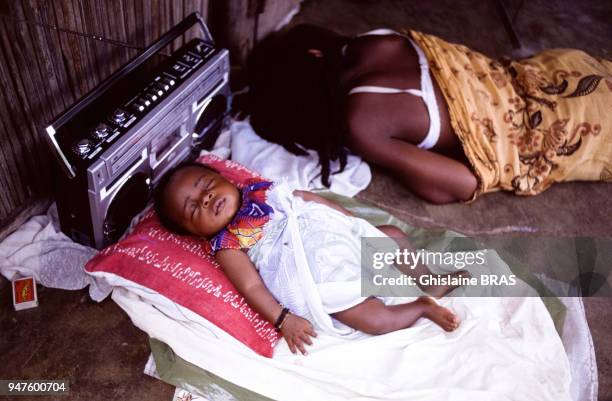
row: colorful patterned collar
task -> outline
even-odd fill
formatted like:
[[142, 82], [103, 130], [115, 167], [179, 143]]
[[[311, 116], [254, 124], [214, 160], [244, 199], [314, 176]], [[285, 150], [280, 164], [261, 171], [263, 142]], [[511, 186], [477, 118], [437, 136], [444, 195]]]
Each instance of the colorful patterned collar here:
[[266, 198], [266, 192], [273, 183], [269, 181], [257, 181], [257, 182], [249, 184], [242, 188], [242, 203], [238, 211], [233, 219], [228, 226], [211, 239], [210, 243], [213, 253], [223, 249], [247, 249], [253, 246], [263, 235], [263, 227], [269, 220], [274, 210], [265, 202]]

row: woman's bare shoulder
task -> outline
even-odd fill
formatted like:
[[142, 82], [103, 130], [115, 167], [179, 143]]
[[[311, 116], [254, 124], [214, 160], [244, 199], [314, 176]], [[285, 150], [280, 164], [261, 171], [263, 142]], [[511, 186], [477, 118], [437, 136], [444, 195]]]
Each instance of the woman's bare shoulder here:
[[347, 49], [347, 56], [353, 58], [359, 59], [363, 57], [367, 57], [369, 58], [386, 55], [390, 52], [396, 51], [403, 43], [406, 39], [398, 35], [390, 34], [388, 35], [369, 35], [353, 38], [349, 43]]

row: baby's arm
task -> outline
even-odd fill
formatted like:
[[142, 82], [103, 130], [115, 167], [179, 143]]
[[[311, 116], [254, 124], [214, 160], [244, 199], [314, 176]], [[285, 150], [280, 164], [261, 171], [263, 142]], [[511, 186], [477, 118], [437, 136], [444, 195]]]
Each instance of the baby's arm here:
[[342, 206], [334, 202], [309, 191], [295, 190], [292, 195], [300, 197], [306, 201], [311, 201], [323, 204], [338, 211], [348, 216], [354, 216], [351, 212]]
[[[246, 253], [240, 250], [226, 249], [217, 252], [216, 258], [226, 275], [253, 309], [274, 325], [282, 312], [282, 307], [266, 287], [256, 269]], [[310, 337], [316, 337], [316, 333], [309, 321], [290, 313], [282, 326], [281, 331], [288, 344], [291, 352], [295, 353], [297, 348], [305, 355], [304, 343], [312, 345]]]

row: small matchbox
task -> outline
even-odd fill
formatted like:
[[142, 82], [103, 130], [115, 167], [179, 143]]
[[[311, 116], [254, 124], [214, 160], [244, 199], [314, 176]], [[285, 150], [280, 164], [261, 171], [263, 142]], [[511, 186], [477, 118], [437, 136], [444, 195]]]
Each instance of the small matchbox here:
[[13, 298], [13, 302], [15, 310], [20, 310], [32, 308], [38, 306], [37, 292], [35, 278], [33, 277], [27, 277], [18, 279], [12, 281]]

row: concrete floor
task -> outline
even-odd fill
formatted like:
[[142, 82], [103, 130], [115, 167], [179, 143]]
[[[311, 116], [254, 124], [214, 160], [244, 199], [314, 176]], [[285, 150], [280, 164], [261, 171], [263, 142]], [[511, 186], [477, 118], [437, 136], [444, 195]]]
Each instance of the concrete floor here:
[[[15, 399], [95, 401], [100, 400], [125, 400], [170, 401], [174, 392], [174, 387], [143, 374], [144, 365], [149, 355], [148, 336], [133, 325], [128, 317], [112, 300], [108, 299], [98, 304], [90, 299], [87, 290], [67, 291], [38, 287], [39, 308], [15, 312], [12, 307], [10, 283], [2, 278], [0, 285], [0, 371], [0, 379], [65, 379], [69, 381], [70, 391], [67, 397], [58, 396], [14, 397]], [[0, 396], [2, 400], [11, 398]]]
[[[125, 314], [109, 299], [99, 304], [90, 300], [86, 291], [65, 291], [39, 288], [40, 307], [16, 313], [12, 309], [10, 287], [5, 280], [0, 280], [0, 378], [53, 378], [70, 380], [71, 395], [60, 399], [96, 401], [109, 399], [161, 401], [171, 399], [174, 388], [141, 373], [148, 354], [147, 336], [133, 326]], [[293, 22], [318, 23], [351, 34], [378, 27], [400, 28], [408, 26], [463, 43], [492, 56], [508, 54], [526, 54], [548, 47], [577, 47], [611, 59], [612, 41], [612, 6], [600, 1], [505, 1], [512, 15], [517, 14], [515, 25], [524, 47], [518, 51], [512, 49], [491, 1], [439, 1], [417, 2], [382, 0], [314, 0], [306, 2]], [[358, 198], [375, 204], [414, 225], [429, 227], [448, 227], [473, 235], [538, 233], [564, 236], [583, 235], [612, 236], [612, 184], [562, 184], [534, 198], [519, 198], [500, 193], [488, 195], [469, 205], [432, 206], [421, 201], [383, 172], [375, 170], [373, 183]], [[587, 316], [595, 342], [600, 383], [599, 400], [612, 400], [612, 298], [584, 298]], [[50, 397], [35, 397], [36, 400], [54, 399]]]

